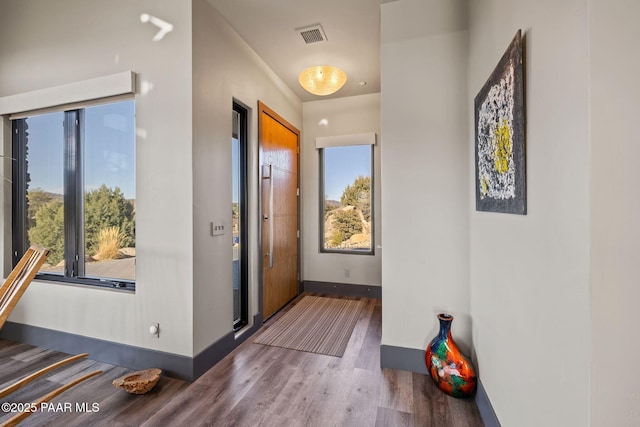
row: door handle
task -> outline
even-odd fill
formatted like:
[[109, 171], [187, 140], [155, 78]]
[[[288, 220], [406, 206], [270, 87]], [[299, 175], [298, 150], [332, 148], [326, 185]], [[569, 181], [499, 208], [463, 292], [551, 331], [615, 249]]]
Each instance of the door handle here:
[[274, 227], [273, 222], [273, 198], [274, 192], [273, 185], [272, 164], [263, 165], [263, 179], [269, 179], [269, 211], [268, 215], [263, 215], [263, 220], [269, 220], [269, 250], [268, 254], [269, 260], [269, 268], [272, 269], [273, 267], [273, 231]]

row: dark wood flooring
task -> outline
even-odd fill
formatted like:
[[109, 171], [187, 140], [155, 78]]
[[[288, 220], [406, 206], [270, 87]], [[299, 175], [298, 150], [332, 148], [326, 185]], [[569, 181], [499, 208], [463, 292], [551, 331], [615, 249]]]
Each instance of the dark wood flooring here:
[[[80, 361], [54, 371], [2, 399], [0, 403], [17, 403], [32, 402], [57, 387], [94, 370], [101, 369], [103, 373], [71, 388], [52, 400], [55, 411], [38, 411], [22, 422], [20, 426], [245, 426], [305, 427], [310, 426], [385, 426], [425, 426], [476, 427], [484, 426], [473, 400], [454, 399], [440, 392], [426, 375], [380, 368], [379, 349], [381, 334], [381, 303], [379, 299], [362, 298], [366, 305], [357, 323], [344, 356], [339, 358], [255, 344], [249, 339], [192, 384], [163, 376], [152, 392], [145, 395], [131, 395], [112, 386], [111, 381], [131, 371], [91, 360]], [[64, 358], [65, 354], [17, 343], [0, 340], [0, 389], [25, 375]], [[9, 419], [13, 414], [0, 411], [0, 423]], [[286, 311], [288, 306], [265, 324], [265, 329]], [[79, 412], [83, 404], [85, 409], [98, 411]]]

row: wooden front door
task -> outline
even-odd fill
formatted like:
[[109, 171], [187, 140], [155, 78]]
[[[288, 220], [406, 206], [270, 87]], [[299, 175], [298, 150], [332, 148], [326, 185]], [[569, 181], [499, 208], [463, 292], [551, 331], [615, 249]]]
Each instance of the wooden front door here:
[[265, 319], [269, 317], [298, 295], [299, 274], [298, 247], [298, 205], [299, 131], [265, 105], [259, 102], [259, 123], [261, 178], [262, 257], [263, 315]]

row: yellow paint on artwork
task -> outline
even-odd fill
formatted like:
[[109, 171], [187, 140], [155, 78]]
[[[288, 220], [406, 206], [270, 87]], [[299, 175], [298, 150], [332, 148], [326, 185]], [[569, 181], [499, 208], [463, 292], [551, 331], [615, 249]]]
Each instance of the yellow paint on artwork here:
[[482, 177], [481, 182], [481, 191], [480, 189], [481, 199], [483, 199], [487, 195], [488, 191], [488, 181], [486, 177]]
[[503, 174], [508, 171], [509, 160], [512, 155], [512, 141], [509, 124], [507, 119], [501, 119], [501, 120], [494, 134], [493, 146], [495, 147], [494, 156], [494, 167], [497, 173]]

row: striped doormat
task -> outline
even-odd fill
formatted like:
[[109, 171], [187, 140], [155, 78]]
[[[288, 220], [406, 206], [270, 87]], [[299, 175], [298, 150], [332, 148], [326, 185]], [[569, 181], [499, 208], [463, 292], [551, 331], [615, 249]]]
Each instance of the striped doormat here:
[[254, 342], [255, 343], [321, 354], [342, 357], [363, 306], [361, 301], [355, 300], [310, 296], [304, 296], [301, 300], [271, 326], [264, 331]]

